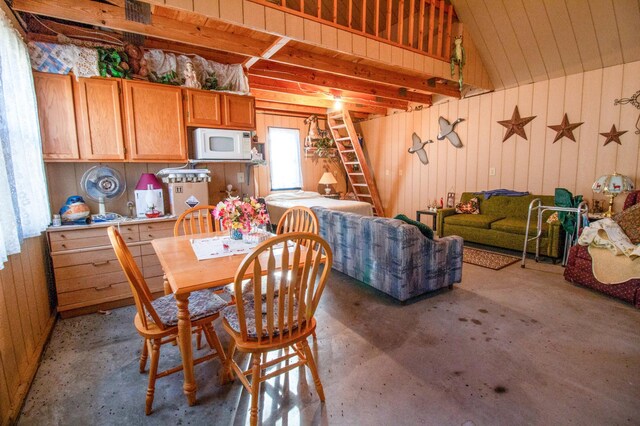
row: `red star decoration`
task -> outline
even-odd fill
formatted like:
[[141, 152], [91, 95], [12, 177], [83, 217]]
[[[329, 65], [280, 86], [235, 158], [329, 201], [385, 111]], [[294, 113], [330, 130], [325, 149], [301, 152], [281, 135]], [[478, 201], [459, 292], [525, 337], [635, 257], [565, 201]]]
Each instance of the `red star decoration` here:
[[527, 140], [527, 137], [524, 128], [524, 126], [533, 120], [536, 116], [521, 118], [519, 112], [518, 108], [516, 105], [513, 114], [510, 120], [497, 121], [499, 124], [508, 129], [502, 141], [504, 142], [508, 139], [515, 134]]
[[584, 123], [583, 122], [577, 123], [569, 123], [568, 117], [566, 113], [565, 114], [561, 124], [552, 126], [547, 126], [551, 129], [557, 132], [553, 144], [564, 137], [576, 142], [575, 137], [572, 131]]
[[611, 128], [610, 132], [606, 133], [601, 133], [599, 134], [606, 137], [606, 140], [603, 146], [605, 146], [611, 142], [615, 142], [621, 145], [620, 138], [620, 136], [627, 132], [628, 131], [617, 131], [615, 124]]

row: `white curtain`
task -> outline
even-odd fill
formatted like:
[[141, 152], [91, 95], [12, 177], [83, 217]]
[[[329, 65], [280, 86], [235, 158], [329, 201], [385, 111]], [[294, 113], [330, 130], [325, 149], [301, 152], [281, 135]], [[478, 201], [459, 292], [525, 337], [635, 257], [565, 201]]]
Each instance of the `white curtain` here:
[[20, 245], [23, 239], [40, 235], [46, 228], [49, 222], [50, 212], [48, 201], [34, 87], [27, 47], [19, 35], [12, 27], [4, 12], [0, 9], [0, 200], [0, 270], [9, 255], [20, 252]]

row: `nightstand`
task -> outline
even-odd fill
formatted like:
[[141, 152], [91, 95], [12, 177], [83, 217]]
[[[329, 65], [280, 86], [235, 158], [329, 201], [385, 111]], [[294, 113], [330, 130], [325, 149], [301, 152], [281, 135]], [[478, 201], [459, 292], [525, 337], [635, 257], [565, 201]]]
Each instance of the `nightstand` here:
[[436, 229], [436, 223], [437, 209], [436, 211], [430, 210], [419, 210], [417, 211], [416, 212], [416, 221], [420, 222], [421, 216], [422, 215], [428, 215], [432, 217], [432, 229], [435, 233]]
[[333, 199], [340, 199], [340, 194], [336, 193], [331, 193], [333, 194], [322, 194], [323, 197]]

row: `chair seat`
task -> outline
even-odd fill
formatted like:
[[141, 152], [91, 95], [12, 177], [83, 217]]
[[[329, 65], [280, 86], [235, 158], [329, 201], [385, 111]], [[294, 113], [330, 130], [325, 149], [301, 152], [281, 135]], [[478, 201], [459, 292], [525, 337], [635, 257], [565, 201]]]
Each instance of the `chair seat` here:
[[[244, 300], [245, 321], [247, 325], [247, 335], [251, 338], [257, 338], [257, 334], [255, 313], [255, 304], [253, 296], [243, 296]], [[235, 305], [226, 307], [222, 312], [222, 316], [236, 333], [241, 333], [237, 309]], [[273, 302], [274, 306], [273, 320], [274, 324], [274, 330], [273, 337], [278, 336], [281, 332], [277, 326], [278, 322], [278, 310], [279, 298], [275, 297]], [[262, 302], [262, 337], [269, 337], [267, 326], [267, 311], [267, 302]], [[285, 326], [282, 332], [284, 333], [289, 332], [289, 326], [287, 318], [288, 306], [288, 301], [285, 300], [284, 306], [285, 314]], [[297, 301], [294, 301], [293, 311], [297, 314], [298, 306]], [[290, 329], [294, 330], [298, 327], [297, 320]]]
[[[249, 280], [242, 283], [242, 296], [245, 301], [249, 300], [253, 301], [254, 293], [253, 281]], [[234, 284], [230, 284], [223, 287], [223, 291], [226, 295], [235, 297], [235, 291]], [[263, 301], [266, 300], [266, 277], [262, 277], [262, 295]], [[277, 297], [279, 293], [279, 286], [274, 287], [274, 297]]]
[[[189, 299], [189, 306], [190, 318], [192, 321], [217, 314], [227, 306], [227, 302], [209, 290], [200, 290], [190, 294]], [[178, 321], [178, 310], [176, 301], [172, 293], [154, 300], [151, 303], [163, 324], [169, 327], [177, 325]], [[153, 321], [151, 317], [147, 315], [148, 318]]]

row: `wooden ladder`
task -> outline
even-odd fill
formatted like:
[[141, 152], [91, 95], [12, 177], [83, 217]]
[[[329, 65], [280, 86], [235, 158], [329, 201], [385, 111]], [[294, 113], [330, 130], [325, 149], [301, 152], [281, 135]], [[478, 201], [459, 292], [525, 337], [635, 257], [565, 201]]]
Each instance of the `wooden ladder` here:
[[371, 172], [360, 143], [352, 120], [349, 111], [344, 110], [342, 111], [332, 111], [328, 113], [327, 121], [332, 133], [341, 160], [347, 173], [348, 179], [358, 200], [372, 204], [373, 212], [375, 216], [384, 217], [384, 211], [374, 178]]

